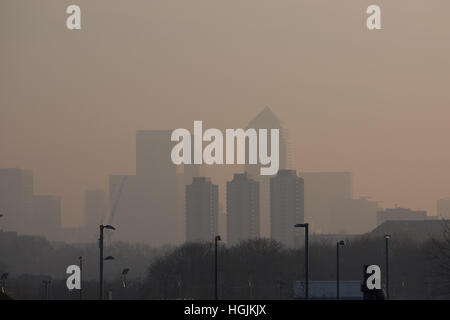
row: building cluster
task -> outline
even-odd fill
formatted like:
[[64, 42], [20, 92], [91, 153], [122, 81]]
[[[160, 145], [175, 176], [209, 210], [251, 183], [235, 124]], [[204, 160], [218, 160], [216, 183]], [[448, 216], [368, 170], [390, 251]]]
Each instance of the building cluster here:
[[[379, 203], [368, 198], [353, 198], [351, 172], [297, 172], [291, 169], [291, 157], [289, 151], [288, 134], [270, 108], [266, 108], [249, 123], [248, 128], [280, 129], [280, 169], [275, 176], [260, 175], [260, 165], [243, 165], [236, 170], [231, 180], [224, 183], [226, 207], [222, 209], [219, 188], [206, 173], [208, 169], [203, 165], [193, 165], [175, 166], [170, 159], [173, 143], [170, 138], [172, 130], [158, 130], [136, 131], [136, 173], [130, 174], [110, 175], [109, 180], [109, 194], [102, 190], [87, 190], [85, 196], [85, 212], [84, 226], [77, 228], [61, 228], [61, 198], [53, 195], [35, 195], [33, 191], [33, 177], [30, 171], [18, 169], [0, 169], [0, 213], [5, 213], [0, 222], [1, 229], [29, 234], [41, 234], [52, 240], [93, 242], [97, 237], [99, 223], [107, 223], [115, 226], [114, 239], [150, 244], [156, 246], [195, 241], [211, 241], [219, 232], [223, 210], [226, 231], [222, 236], [230, 246], [245, 240], [263, 237], [270, 237], [288, 246], [296, 246], [295, 224], [308, 222], [313, 234], [361, 234], [369, 232], [387, 221], [400, 220], [407, 221], [412, 220], [419, 221], [431, 219], [426, 212], [402, 208], [381, 209]], [[437, 201], [438, 217], [450, 219], [450, 198]]]

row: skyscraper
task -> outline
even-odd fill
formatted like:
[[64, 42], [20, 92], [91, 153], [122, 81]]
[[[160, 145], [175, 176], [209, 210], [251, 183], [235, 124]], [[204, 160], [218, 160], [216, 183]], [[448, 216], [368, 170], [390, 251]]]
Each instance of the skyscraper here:
[[295, 240], [294, 225], [300, 223], [304, 223], [304, 180], [296, 175], [296, 170], [279, 170], [277, 176], [270, 179], [270, 192], [271, 234], [271, 238], [284, 244], [289, 247], [293, 247], [295, 244]]
[[152, 184], [158, 184], [158, 182], [163, 182], [162, 186], [168, 186], [172, 187], [171, 183], [175, 183], [176, 177], [176, 168], [171, 159], [171, 152], [173, 144], [171, 140], [172, 131], [168, 130], [141, 130], [136, 132], [136, 176], [141, 180], [151, 181]]
[[0, 169], [0, 210], [4, 215], [1, 219], [1, 225], [5, 230], [16, 231], [22, 233], [27, 233], [32, 230], [32, 226], [29, 222], [32, 217], [33, 203], [33, 176], [31, 171], [14, 168], [8, 168], [4, 169]]
[[116, 202], [117, 205], [113, 223], [117, 229], [114, 233], [114, 238], [130, 241], [147, 243], [154, 246], [159, 246], [167, 244], [178, 244], [183, 241], [184, 235], [182, 202], [183, 198], [182, 191], [179, 187], [180, 182], [177, 176], [177, 169], [171, 160], [171, 151], [174, 144], [171, 140], [171, 130], [148, 130], [136, 132], [136, 175], [123, 176], [117, 175], [110, 177], [110, 206], [112, 210]]
[[85, 196], [85, 227], [90, 230], [97, 230], [99, 225], [103, 223], [106, 216], [107, 211], [106, 204], [106, 196], [105, 191], [101, 189], [95, 190], [87, 190]]
[[[345, 206], [351, 206], [350, 201], [352, 198], [352, 176], [350, 172], [303, 172], [300, 176], [304, 179], [305, 187], [305, 220], [310, 224], [312, 232], [319, 233], [338, 233], [342, 232], [343, 226], [340, 222], [347, 222], [347, 225], [351, 224], [351, 221], [346, 221], [346, 213]], [[370, 223], [372, 228], [375, 226], [375, 215]]]
[[212, 241], [217, 234], [218, 230], [218, 186], [212, 183], [210, 178], [200, 177], [194, 177], [192, 184], [186, 186], [186, 242], [203, 241]]
[[234, 245], [243, 240], [258, 238], [260, 235], [259, 200], [259, 182], [256, 181], [250, 178], [245, 174], [234, 174], [234, 177], [232, 181], [227, 182], [227, 241], [229, 245]]
[[33, 197], [33, 217], [31, 221], [33, 226], [32, 234], [43, 235], [48, 239], [53, 240], [59, 239], [60, 235], [61, 225], [61, 197], [57, 196], [47, 195], [37, 195]]
[[[249, 122], [248, 128], [259, 129], [268, 129], [268, 136], [270, 133], [270, 129], [280, 129], [279, 144], [279, 168], [284, 169], [288, 168], [290, 156], [287, 139], [287, 132], [283, 127], [281, 122], [269, 107], [265, 107], [254, 119]], [[271, 176], [264, 176], [260, 175], [260, 169], [261, 165], [257, 164], [258, 165], [246, 165], [244, 171], [260, 183], [260, 231], [262, 237], [270, 237], [270, 180]], [[269, 135], [267, 139], [269, 144], [268, 147], [268, 152], [271, 153], [270, 138]]]

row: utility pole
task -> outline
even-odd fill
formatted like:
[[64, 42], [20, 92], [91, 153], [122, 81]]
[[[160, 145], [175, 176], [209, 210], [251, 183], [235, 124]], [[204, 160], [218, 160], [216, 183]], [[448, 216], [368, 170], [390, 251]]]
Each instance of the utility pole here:
[[99, 247], [100, 251], [99, 255], [99, 300], [103, 300], [103, 231], [104, 227], [105, 226], [101, 225], [99, 227], [100, 238], [99, 236]]

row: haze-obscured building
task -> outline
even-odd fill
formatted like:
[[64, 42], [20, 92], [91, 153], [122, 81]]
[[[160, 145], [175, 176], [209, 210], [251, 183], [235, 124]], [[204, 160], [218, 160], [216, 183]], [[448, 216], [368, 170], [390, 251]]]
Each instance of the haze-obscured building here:
[[445, 198], [437, 200], [437, 215], [439, 218], [446, 219], [450, 219], [450, 198]]
[[232, 181], [227, 182], [227, 243], [230, 245], [234, 245], [244, 240], [259, 238], [260, 234], [259, 231], [260, 227], [259, 214], [260, 216], [259, 206], [260, 202], [259, 191], [259, 182], [249, 177], [244, 173], [242, 174], [235, 174]]
[[42, 235], [51, 240], [55, 240], [60, 238], [61, 230], [61, 197], [57, 196], [49, 195], [34, 195], [33, 198], [33, 217], [29, 221], [33, 228], [31, 234]]
[[33, 213], [33, 176], [31, 171], [14, 168], [2, 168], [0, 171], [0, 211], [3, 215], [1, 219], [0, 224], [4, 230], [15, 231], [21, 233], [29, 233], [33, 228], [32, 224], [29, 223]]
[[409, 241], [414, 241], [421, 242], [433, 239], [443, 240], [444, 232], [450, 222], [450, 220], [440, 220], [431, 218], [427, 220], [387, 220], [365, 235], [382, 239], [384, 235], [388, 234], [392, 236], [392, 238], [399, 239], [406, 239]]
[[184, 240], [183, 195], [182, 181], [177, 172], [177, 167], [171, 162], [171, 151], [174, 144], [171, 140], [171, 130], [148, 130], [136, 132], [136, 175], [129, 175], [125, 176], [115, 175], [110, 177], [110, 210], [114, 210], [114, 205], [118, 203], [110, 222], [118, 229], [114, 232], [114, 239], [119, 239], [127, 241], [146, 243], [155, 246], [170, 244], [181, 244]]
[[[270, 137], [270, 129], [279, 129], [279, 169], [285, 169], [288, 167], [290, 160], [290, 154], [288, 145], [287, 132], [285, 128], [283, 128], [282, 123], [269, 107], [265, 107], [254, 119], [250, 121], [247, 128], [258, 129], [267, 129], [268, 154], [271, 154]], [[260, 183], [260, 232], [262, 237], [270, 237], [270, 178], [274, 176], [260, 175], [261, 164], [253, 165], [246, 164], [245, 167], [245, 172], [254, 179]]]
[[362, 234], [373, 230], [377, 224], [377, 212], [381, 209], [378, 202], [369, 200], [369, 198], [362, 197], [357, 199], [348, 199], [337, 203], [330, 220], [333, 226], [330, 230], [340, 234]]
[[212, 183], [210, 178], [200, 177], [194, 177], [192, 184], [186, 186], [186, 242], [207, 241], [212, 241], [218, 232], [218, 212], [219, 208], [218, 199], [218, 186]]
[[412, 210], [409, 208], [394, 207], [396, 208], [389, 208], [377, 212], [377, 225], [380, 225], [386, 221], [402, 221], [427, 220], [433, 219], [437, 218], [428, 216], [426, 211], [418, 210]]
[[305, 221], [310, 223], [312, 232], [319, 233], [341, 233], [344, 229], [351, 233], [348, 229], [352, 223], [350, 217], [346, 217], [347, 209], [354, 208], [363, 205], [362, 202], [358, 203], [352, 202], [352, 176], [350, 172], [303, 172], [300, 176], [304, 179], [305, 189]]
[[289, 247], [295, 247], [295, 229], [293, 225], [304, 222], [304, 182], [303, 178], [298, 177], [295, 170], [285, 170], [279, 170], [277, 176], [270, 179], [271, 229], [271, 238], [284, 244]]
[[105, 191], [101, 189], [95, 190], [87, 190], [85, 194], [85, 228], [92, 230], [97, 230], [100, 224], [102, 224], [107, 216], [106, 197]]

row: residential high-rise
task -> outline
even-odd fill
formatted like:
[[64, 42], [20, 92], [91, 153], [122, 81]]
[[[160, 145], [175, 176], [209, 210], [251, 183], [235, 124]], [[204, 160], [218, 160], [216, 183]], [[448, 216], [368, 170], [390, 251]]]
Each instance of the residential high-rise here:
[[218, 230], [218, 212], [219, 208], [218, 203], [218, 186], [212, 183], [210, 178], [200, 177], [194, 177], [192, 184], [186, 186], [186, 242], [207, 241], [212, 241], [217, 234]]
[[279, 170], [276, 177], [271, 178], [270, 183], [270, 194], [271, 230], [271, 238], [284, 244], [289, 247], [295, 247], [295, 229], [293, 225], [304, 222], [304, 182], [303, 178], [298, 177], [295, 170], [285, 170]]
[[57, 196], [47, 195], [35, 195], [33, 198], [33, 217], [30, 221], [33, 226], [32, 234], [43, 235], [48, 239], [53, 240], [59, 239], [60, 235], [61, 227], [61, 197]]
[[33, 202], [33, 176], [31, 171], [14, 168], [5, 168], [0, 170], [0, 211], [4, 216], [2, 217], [0, 222], [2, 227], [6, 230], [15, 231], [21, 233], [29, 233], [33, 228], [32, 224], [30, 224], [30, 219], [32, 218]]
[[244, 172], [243, 174], [235, 174], [232, 181], [227, 182], [227, 243], [230, 245], [234, 245], [244, 240], [258, 238], [260, 235], [260, 221], [259, 217], [260, 213], [259, 208], [259, 182], [256, 181], [247, 176]]
[[[279, 169], [286, 169], [289, 165], [290, 154], [289, 152], [287, 136], [287, 132], [285, 128], [283, 128], [282, 123], [269, 107], [265, 107], [254, 119], [250, 121], [247, 128], [260, 129], [268, 129], [268, 152], [271, 153], [270, 136], [270, 129], [279, 129]], [[260, 231], [262, 237], [270, 237], [270, 180], [271, 176], [266, 176], [260, 175], [261, 164], [256, 165], [245, 165], [245, 172], [249, 174], [254, 179], [260, 183]]]

